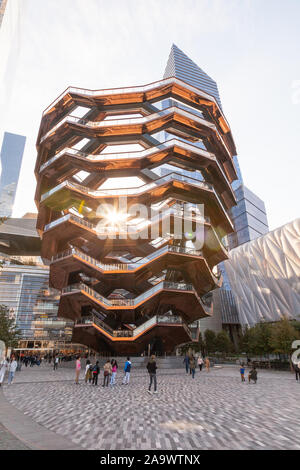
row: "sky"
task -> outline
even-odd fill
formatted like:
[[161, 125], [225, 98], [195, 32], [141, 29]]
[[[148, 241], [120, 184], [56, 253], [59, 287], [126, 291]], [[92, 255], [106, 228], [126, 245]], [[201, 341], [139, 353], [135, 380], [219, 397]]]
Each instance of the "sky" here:
[[300, 0], [252, 0], [109, 0], [8, 0], [8, 5], [0, 33], [0, 140], [4, 130], [28, 136], [27, 140], [13, 216], [21, 216], [26, 212], [36, 212], [34, 196], [36, 182], [34, 174], [36, 155], [35, 143], [43, 110], [68, 86], [97, 89], [148, 84], [162, 78], [172, 44], [173, 42], [217, 82], [225, 115], [231, 127], [245, 184], [265, 202], [269, 223], [271, 230], [299, 217], [300, 103]]

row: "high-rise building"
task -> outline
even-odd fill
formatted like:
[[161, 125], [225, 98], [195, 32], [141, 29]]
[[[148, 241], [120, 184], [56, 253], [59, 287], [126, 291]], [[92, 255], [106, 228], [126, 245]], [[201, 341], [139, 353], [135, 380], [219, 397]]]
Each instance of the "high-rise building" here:
[[[244, 185], [243, 180], [238, 161], [238, 157], [235, 154], [233, 158], [237, 173], [237, 179], [232, 182], [232, 186], [237, 202], [228, 212], [234, 225], [235, 231], [226, 237], [226, 243], [229, 249], [233, 248], [256, 238], [268, 232], [268, 224], [264, 202]], [[222, 287], [213, 292], [213, 313], [212, 317], [201, 320], [200, 325], [201, 330], [210, 329], [218, 331], [225, 327], [229, 332], [233, 339], [233, 332], [239, 328], [239, 320], [238, 311], [227, 274], [222, 262], [218, 267], [223, 279]], [[172, 77], [176, 77], [212, 95], [221, 108], [222, 106], [217, 83], [183, 52], [173, 43], [163, 78]], [[172, 105], [172, 100], [169, 99], [164, 102], [162, 107], [167, 107]], [[169, 169], [161, 168], [161, 173], [165, 175]], [[201, 175], [194, 174], [193, 177], [201, 179]], [[194, 145], [202, 146], [202, 142], [198, 142]], [[184, 104], [180, 103], [181, 108], [186, 109]], [[161, 138], [167, 138], [166, 132]]]
[[289, 223], [230, 251], [230, 258], [224, 264], [234, 295], [238, 309], [240, 323], [244, 326], [252, 326], [259, 322], [274, 322], [284, 318], [300, 320], [300, 218]]
[[215, 98], [221, 109], [222, 107], [217, 84], [210, 76], [209, 76], [180, 49], [173, 43], [170, 53], [164, 75], [164, 78], [172, 77], [176, 77], [189, 84], [207, 93]]
[[72, 324], [66, 322], [57, 318], [57, 314], [59, 298], [59, 292], [49, 288], [49, 267], [36, 264], [34, 261], [28, 261], [29, 264], [15, 264], [16, 260], [11, 259], [7, 259], [2, 267], [0, 271], [0, 304], [6, 306], [9, 310], [10, 317], [14, 319], [17, 327], [21, 334], [22, 348], [30, 348], [39, 347], [43, 349], [51, 346], [57, 349], [57, 343], [70, 342], [72, 329]]
[[[237, 177], [233, 159], [235, 148], [229, 125], [215, 96], [174, 77], [140, 87], [91, 91], [70, 87], [44, 111], [38, 135], [36, 173], [38, 181], [36, 195], [38, 210], [37, 228], [42, 234], [42, 256], [51, 260], [50, 271], [50, 286], [62, 290], [58, 315], [76, 321], [72, 341], [84, 343], [99, 351], [108, 350], [116, 354], [130, 354], [150, 351], [170, 353], [179, 344], [191, 341], [192, 335], [189, 326], [193, 321], [212, 314], [205, 295], [221, 284], [214, 272], [213, 267], [228, 257], [221, 238], [234, 230], [227, 211], [236, 203], [231, 184]], [[160, 170], [167, 168], [168, 172], [162, 177]]]
[[25, 145], [26, 137], [19, 135], [6, 132], [5, 131], [3, 139], [0, 157], [1, 161], [0, 194], [0, 217], [10, 217], [12, 214], [17, 188]]
[[235, 232], [227, 236], [229, 249], [234, 248], [257, 238], [265, 234], [269, 231], [265, 205], [261, 199], [248, 188], [244, 184], [237, 159], [235, 156], [235, 162], [238, 172], [238, 179], [232, 184], [237, 200], [237, 205], [230, 210], [230, 215], [235, 227]]
[[14, 256], [35, 256], [40, 257], [41, 241], [38, 233], [36, 229], [36, 214], [27, 213], [21, 218], [10, 218], [2, 223], [0, 225], [0, 255], [3, 254]]

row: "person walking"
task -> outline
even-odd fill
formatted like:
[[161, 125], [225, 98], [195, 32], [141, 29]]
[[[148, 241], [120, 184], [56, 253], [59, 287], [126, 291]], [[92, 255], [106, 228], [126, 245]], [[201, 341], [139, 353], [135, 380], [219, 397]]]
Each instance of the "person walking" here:
[[79, 357], [78, 355], [76, 359], [75, 372], [75, 384], [79, 384], [79, 378], [81, 367], [80, 355]]
[[113, 387], [116, 383], [116, 377], [118, 365], [117, 366], [117, 361], [114, 359], [113, 358], [111, 362], [112, 370], [111, 375], [110, 386]]
[[186, 369], [186, 373], [190, 372], [189, 371], [189, 360], [190, 362], [189, 356], [187, 353], [183, 361], [183, 362], [185, 365]]
[[110, 376], [112, 373], [112, 366], [110, 360], [108, 359], [106, 363], [104, 365], [104, 376], [103, 387], [108, 386], [110, 378]]
[[9, 361], [8, 357], [6, 360], [5, 357], [4, 355], [0, 363], [0, 388], [2, 384], [5, 377], [5, 374], [8, 368]]
[[240, 369], [241, 381], [244, 382], [245, 382], [245, 375], [244, 377], [245, 372], [245, 368], [244, 363], [242, 363]]
[[54, 363], [53, 370], [57, 370], [59, 361], [59, 357], [57, 355], [54, 359]]
[[94, 367], [93, 366], [92, 375], [92, 384], [96, 386], [98, 382], [98, 376], [100, 372], [99, 361], [96, 361], [96, 363]]
[[295, 375], [296, 381], [300, 383], [300, 362], [298, 363], [292, 364], [293, 366], [294, 372], [295, 370]]
[[123, 380], [122, 384], [128, 385], [129, 384], [131, 368], [131, 364], [130, 357], [127, 357], [127, 361], [125, 362], [124, 371], [125, 374]]
[[205, 360], [205, 367], [207, 372], [211, 371], [210, 370], [210, 362], [208, 357], [206, 357]]
[[192, 376], [193, 380], [195, 375], [195, 370], [196, 364], [195, 357], [192, 355], [190, 359], [190, 369]]
[[151, 394], [151, 390], [152, 382], [154, 383], [154, 392], [156, 395], [157, 391], [157, 386], [156, 373], [157, 367], [155, 359], [155, 355], [152, 355], [147, 365], [147, 369], [149, 374], [150, 380], [149, 388], [148, 389], [148, 393]]
[[9, 362], [8, 369], [8, 385], [10, 385], [12, 383], [15, 373], [16, 370], [18, 365], [16, 359], [15, 361], [15, 357], [12, 357], [11, 361]]
[[91, 383], [92, 377], [91, 364], [90, 360], [87, 360], [86, 364], [85, 373], [85, 382], [86, 384], [89, 380], [89, 383]]
[[202, 369], [204, 362], [202, 357], [200, 356], [199, 356], [197, 361], [199, 368], [200, 373], [202, 370]]
[[256, 385], [257, 379], [257, 372], [255, 366], [253, 366], [249, 373], [248, 377], [249, 385], [251, 382], [252, 379]]

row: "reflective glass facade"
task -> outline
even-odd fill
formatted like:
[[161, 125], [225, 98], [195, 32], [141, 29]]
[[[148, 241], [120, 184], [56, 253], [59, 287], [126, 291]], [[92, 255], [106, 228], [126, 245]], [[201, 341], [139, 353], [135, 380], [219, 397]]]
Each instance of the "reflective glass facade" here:
[[[237, 205], [232, 207], [229, 212], [230, 216], [235, 228], [235, 232], [226, 237], [226, 245], [231, 249], [241, 245], [269, 232], [265, 203], [244, 185], [242, 176], [237, 156], [233, 156], [238, 178], [232, 184], [232, 189], [234, 190], [237, 201]], [[217, 265], [223, 279], [223, 284], [221, 288], [213, 291], [213, 317], [200, 320], [201, 330], [211, 329], [217, 332], [221, 330], [223, 325], [229, 328], [240, 323], [237, 307], [228, 276], [223, 262]], [[217, 83], [210, 77], [175, 45], [173, 44], [165, 71], [164, 78], [174, 76], [183, 80], [192, 85], [197, 87], [215, 97], [217, 102], [221, 107], [221, 101], [218, 90]], [[170, 138], [167, 132], [162, 132], [160, 136], [155, 136], [161, 142]], [[172, 100], [170, 99], [162, 102], [162, 109], [173, 105]], [[199, 179], [203, 179], [200, 172], [194, 172], [193, 177]], [[162, 175], [166, 174], [169, 170], [161, 168], [159, 173]], [[180, 106], [183, 110], [187, 107], [182, 103], [176, 103], [176, 106]], [[203, 143], [199, 141], [198, 146], [204, 148]]]
[[6, 305], [9, 309], [11, 317], [15, 319], [17, 328], [21, 331], [22, 339], [31, 340], [71, 340], [71, 330], [66, 322], [56, 318], [57, 314], [59, 298], [58, 292], [49, 288], [49, 271], [48, 267], [40, 266], [5, 264], [0, 271], [0, 304]]
[[22, 161], [26, 138], [26, 137], [19, 135], [5, 132], [2, 144], [0, 159], [1, 157], [0, 197], [0, 217], [10, 217], [12, 214], [20, 172]]
[[285, 225], [235, 249], [231, 250], [229, 259], [224, 263], [237, 304], [239, 315], [239, 322], [243, 325], [252, 326], [261, 321], [274, 322], [284, 318], [300, 320], [300, 218], [296, 220]]
[[165, 71], [164, 78], [172, 77], [173, 76], [178, 78], [206, 92], [212, 96], [214, 96], [218, 104], [222, 107], [218, 89], [217, 84], [214, 80], [210, 77], [195, 63], [174, 44], [173, 43]]
[[239, 246], [265, 234], [269, 231], [265, 206], [264, 202], [245, 186], [242, 183], [235, 191], [237, 201], [237, 205], [230, 210], [230, 214], [234, 224], [236, 232], [228, 236], [229, 249]]

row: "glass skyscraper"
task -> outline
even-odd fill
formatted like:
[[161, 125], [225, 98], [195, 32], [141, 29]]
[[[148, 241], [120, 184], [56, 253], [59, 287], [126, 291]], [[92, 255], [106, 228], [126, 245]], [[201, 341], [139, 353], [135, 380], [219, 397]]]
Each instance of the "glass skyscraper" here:
[[[230, 209], [229, 213], [235, 228], [235, 232], [226, 236], [226, 243], [229, 249], [236, 247], [267, 233], [269, 231], [265, 206], [264, 202], [244, 185], [237, 156], [235, 156], [234, 161], [238, 177], [232, 184], [232, 188], [236, 196], [237, 204]], [[218, 89], [217, 83], [183, 52], [173, 43], [163, 78], [174, 76], [206, 92], [215, 98], [216, 101], [222, 109], [221, 101]], [[223, 278], [223, 284], [221, 288], [213, 291], [213, 297], [214, 313], [212, 317], [200, 320], [201, 330], [210, 329], [217, 331], [222, 329], [222, 326], [228, 329], [231, 334], [234, 327], [239, 325], [239, 320], [238, 311], [227, 274], [223, 263], [219, 263], [218, 268]], [[163, 107], [167, 107], [172, 105], [171, 100], [167, 100], [163, 103]], [[197, 177], [201, 180], [201, 174], [197, 171]], [[197, 144], [201, 147], [201, 141]]]
[[59, 298], [58, 292], [53, 289], [49, 289], [49, 270], [48, 266], [36, 265], [30, 260], [28, 265], [13, 264], [14, 260], [6, 261], [0, 272], [0, 304], [7, 306], [9, 310], [10, 317], [14, 319], [22, 337], [23, 347], [49, 346], [49, 341], [71, 341], [71, 329], [65, 321], [57, 318], [57, 314]]
[[0, 217], [10, 217], [12, 214], [19, 178], [22, 161], [25, 146], [26, 138], [27, 137], [11, 133], [5, 132], [3, 139], [0, 158], [1, 160], [0, 194]]

